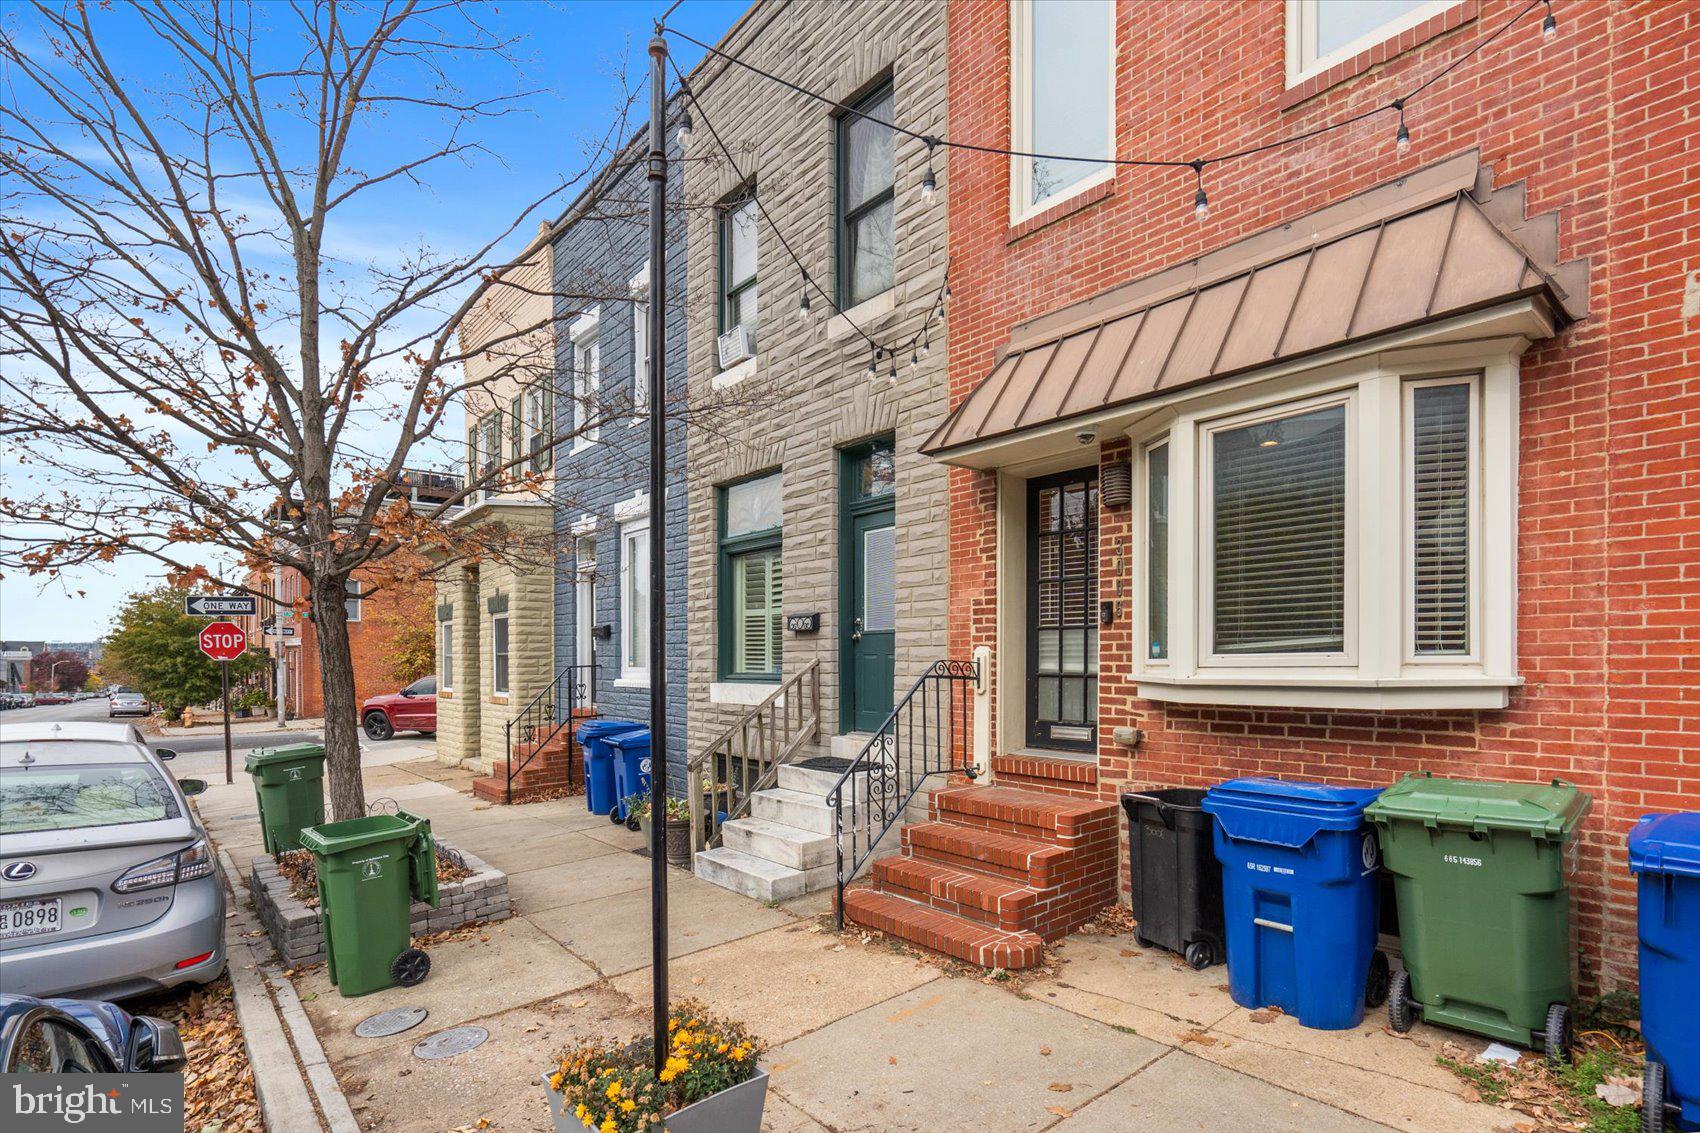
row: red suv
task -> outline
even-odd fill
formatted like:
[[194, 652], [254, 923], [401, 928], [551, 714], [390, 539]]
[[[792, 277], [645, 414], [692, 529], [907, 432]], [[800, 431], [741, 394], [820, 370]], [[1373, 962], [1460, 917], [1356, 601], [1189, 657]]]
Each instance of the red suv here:
[[361, 722], [366, 735], [374, 741], [388, 740], [398, 731], [416, 731], [431, 735], [436, 731], [436, 676], [428, 676], [415, 681], [397, 693], [380, 695], [369, 698], [361, 708]]

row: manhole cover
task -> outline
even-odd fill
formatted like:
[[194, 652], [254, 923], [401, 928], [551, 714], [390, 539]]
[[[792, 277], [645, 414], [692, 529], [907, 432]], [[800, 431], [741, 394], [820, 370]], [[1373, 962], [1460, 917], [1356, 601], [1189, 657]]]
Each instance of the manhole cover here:
[[461, 1026], [447, 1029], [431, 1035], [419, 1041], [413, 1048], [414, 1055], [423, 1060], [434, 1060], [453, 1056], [477, 1048], [487, 1040], [489, 1033], [485, 1028], [474, 1026]]
[[428, 1015], [427, 1009], [416, 1007], [390, 1009], [361, 1021], [354, 1029], [355, 1035], [365, 1038], [386, 1037], [400, 1033], [420, 1024]]

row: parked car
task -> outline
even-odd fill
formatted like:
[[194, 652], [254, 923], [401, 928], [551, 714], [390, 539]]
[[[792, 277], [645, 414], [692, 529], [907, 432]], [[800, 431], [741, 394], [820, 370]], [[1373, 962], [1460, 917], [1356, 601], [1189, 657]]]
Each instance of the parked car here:
[[0, 724], [0, 988], [37, 997], [74, 994], [118, 998], [216, 979], [226, 967], [223, 940], [225, 897], [208, 838], [185, 801], [206, 788], [202, 780], [175, 781], [163, 764], [176, 756], [169, 748], [150, 751], [133, 725], [46, 721], [22, 725]]
[[149, 701], [140, 693], [125, 691], [112, 694], [108, 701], [108, 713], [109, 719], [125, 716], [148, 716], [152, 710]]
[[147, 1016], [134, 1016], [112, 1003], [98, 1000], [44, 999], [8, 993], [0, 995], [0, 1071], [8, 1073], [170, 1073], [182, 1070], [189, 1060], [174, 1024]]
[[436, 728], [436, 679], [434, 675], [421, 678], [396, 693], [373, 696], [362, 705], [361, 719], [366, 735], [374, 741], [388, 740], [398, 731], [415, 731], [434, 735]]
[[64, 693], [49, 691], [36, 695], [35, 700], [36, 705], [57, 705], [71, 703], [73, 697]]

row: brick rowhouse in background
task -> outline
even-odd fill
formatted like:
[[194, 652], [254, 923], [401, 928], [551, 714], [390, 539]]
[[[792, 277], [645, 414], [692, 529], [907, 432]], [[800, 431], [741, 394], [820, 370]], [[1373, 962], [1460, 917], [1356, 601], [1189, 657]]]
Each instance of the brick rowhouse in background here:
[[[1395, 152], [1396, 114], [1387, 111], [1326, 135], [1206, 169], [1210, 216], [1194, 219], [1192, 170], [1130, 167], [1035, 217], [1012, 221], [1010, 158], [959, 150], [951, 153], [949, 367], [953, 408], [993, 371], [1016, 326], [1474, 149], [1493, 186], [1523, 185], [1526, 215], [1558, 214], [1558, 261], [1587, 263], [1586, 316], [1524, 352], [1517, 372], [1515, 686], [1506, 708], [1365, 710], [1178, 704], [1140, 698], [1132, 672], [1136, 629], [1129, 600], [1145, 581], [1132, 508], [1099, 509], [1099, 596], [1122, 604], [1102, 633], [1096, 764], [1022, 756], [1006, 722], [992, 750], [998, 781], [1112, 799], [1134, 785], [1202, 785], [1251, 773], [1378, 785], [1421, 767], [1438, 775], [1534, 781], [1563, 776], [1594, 796], [1571, 879], [1584, 986], [1607, 989], [1633, 980], [1635, 900], [1623, 838], [1640, 813], [1700, 807], [1700, 342], [1700, 178], [1694, 95], [1700, 68], [1700, 7], [1693, 3], [1557, 3], [1558, 37], [1543, 41], [1538, 8], [1411, 103], [1411, 152]], [[1262, 145], [1382, 106], [1415, 87], [1520, 12], [1525, 0], [1469, 0], [1290, 87], [1283, 4], [1142, 4], [1123, 1], [1114, 11], [1115, 155], [1184, 159]], [[1011, 147], [1011, 11], [1007, 0], [960, 0], [949, 9], [949, 137]], [[999, 627], [998, 480], [994, 472], [951, 468], [951, 657], [996, 643]], [[1124, 434], [1105, 433], [1096, 449], [1101, 468], [1130, 456]], [[1125, 747], [1113, 731], [1143, 728], [1143, 743]], [[1012, 684], [1007, 658], [995, 674], [1000, 690]]]

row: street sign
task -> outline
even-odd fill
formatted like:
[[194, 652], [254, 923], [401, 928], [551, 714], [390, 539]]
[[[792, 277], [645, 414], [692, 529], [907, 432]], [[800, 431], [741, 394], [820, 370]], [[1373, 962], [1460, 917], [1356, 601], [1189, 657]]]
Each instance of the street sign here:
[[185, 597], [185, 612], [188, 616], [203, 617], [251, 616], [257, 614], [257, 598], [251, 595], [190, 595]]
[[234, 660], [243, 654], [247, 646], [247, 639], [244, 630], [234, 622], [216, 621], [201, 629], [198, 639], [201, 651], [211, 659], [221, 661]]
[[263, 629], [264, 637], [281, 637], [288, 638], [296, 636], [296, 628], [292, 625], [286, 625], [280, 626], [272, 624], [266, 624]]

